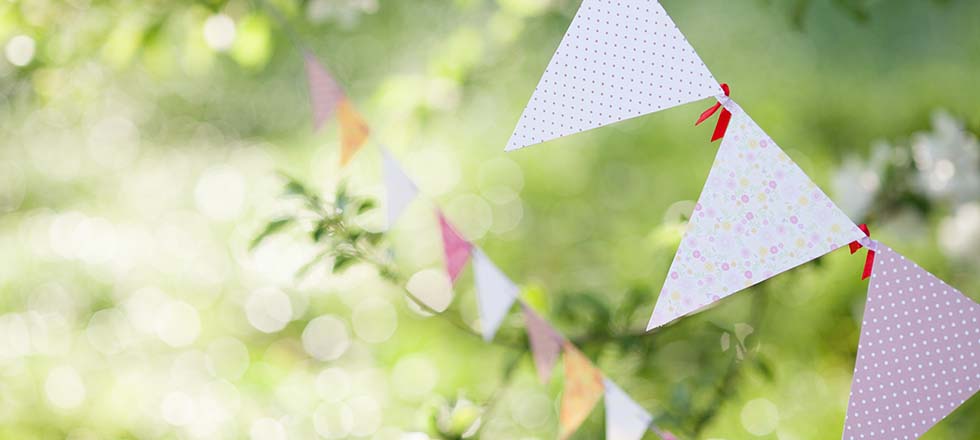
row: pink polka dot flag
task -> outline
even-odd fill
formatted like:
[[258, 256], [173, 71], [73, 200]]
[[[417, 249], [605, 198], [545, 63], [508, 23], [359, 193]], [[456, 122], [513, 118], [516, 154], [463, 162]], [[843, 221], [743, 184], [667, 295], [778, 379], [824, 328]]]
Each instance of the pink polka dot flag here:
[[734, 110], [732, 119], [673, 261], [648, 326], [648, 330], [699, 310], [725, 297], [825, 254], [860, 238], [866, 236], [772, 140], [744, 111], [731, 104]]
[[922, 435], [980, 389], [980, 305], [887, 246], [879, 245], [869, 286], [856, 363], [843, 436], [844, 440], [879, 439], [915, 439]]
[[584, 0], [528, 103], [506, 148], [510, 151], [587, 130], [723, 93], [718, 83], [657, 0]]

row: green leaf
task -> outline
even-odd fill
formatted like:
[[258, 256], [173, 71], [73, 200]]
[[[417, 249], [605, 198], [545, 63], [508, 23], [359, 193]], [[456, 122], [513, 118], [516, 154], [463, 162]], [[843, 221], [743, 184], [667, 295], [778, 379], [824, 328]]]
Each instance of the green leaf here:
[[302, 182], [284, 173], [279, 173], [282, 178], [286, 180], [286, 184], [284, 186], [284, 191], [286, 195], [293, 195], [306, 197], [310, 197], [312, 193], [308, 189]]
[[323, 235], [327, 230], [327, 225], [325, 221], [319, 221], [316, 225], [311, 233], [311, 236], [314, 242], [319, 242]]
[[765, 379], [771, 382], [775, 379], [775, 375], [773, 370], [771, 366], [766, 359], [765, 359], [760, 355], [756, 355], [754, 364]]
[[364, 235], [366, 239], [370, 244], [375, 245], [379, 243], [384, 237], [384, 233], [376, 232], [369, 232]]
[[294, 275], [296, 279], [301, 279], [314, 267], [329, 253], [329, 251], [325, 251], [320, 253], [311, 259], [297, 270], [296, 274]]
[[291, 217], [284, 217], [267, 223], [264, 229], [255, 237], [254, 237], [249, 246], [249, 250], [253, 250], [267, 238], [272, 235], [277, 233], [294, 222], [296, 220]]
[[375, 202], [369, 199], [365, 199], [360, 205], [357, 209], [357, 214], [362, 214], [375, 208], [376, 206]]
[[348, 267], [357, 260], [354, 256], [346, 254], [339, 254], [334, 257], [334, 263], [332, 269], [333, 273], [338, 273], [342, 271]]
[[352, 200], [347, 191], [347, 185], [346, 181], [342, 181], [338, 185], [335, 198], [335, 205], [339, 210], [344, 211], [348, 205]]

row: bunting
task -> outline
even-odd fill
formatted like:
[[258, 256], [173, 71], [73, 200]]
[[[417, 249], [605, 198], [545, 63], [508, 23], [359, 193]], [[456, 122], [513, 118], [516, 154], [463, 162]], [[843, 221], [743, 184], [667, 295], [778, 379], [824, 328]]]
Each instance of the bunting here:
[[892, 249], [879, 243], [870, 282], [843, 436], [844, 440], [918, 438], [953, 411], [980, 389], [980, 305]]
[[446, 268], [451, 280], [455, 281], [470, 257], [472, 246], [469, 242], [462, 238], [445, 217], [441, 211], [437, 211], [438, 218], [442, 237]]
[[369, 133], [369, 129], [362, 117], [356, 110], [350, 100], [346, 98], [340, 101], [337, 108], [340, 134], [341, 138], [341, 157], [340, 161], [342, 166], [346, 165], [363, 146], [367, 139]]
[[341, 101], [346, 100], [345, 94], [340, 86], [329, 73], [318, 61], [312, 53], [304, 51], [304, 62], [308, 83], [313, 116], [314, 129], [319, 130], [332, 115]]
[[486, 341], [492, 340], [502, 322], [519, 294], [519, 288], [495, 266], [492, 262], [479, 248], [472, 250], [473, 258], [474, 276], [475, 280], [482, 334]]
[[369, 128], [361, 115], [357, 112], [352, 103], [340, 86], [313, 54], [309, 52], [304, 52], [304, 61], [307, 77], [313, 114], [314, 130], [319, 130], [336, 111], [341, 139], [341, 153], [340, 160], [341, 166], [345, 166], [362, 147], [366, 141], [369, 133]]
[[606, 420], [606, 440], [640, 440], [649, 428], [653, 418], [649, 413], [634, 401], [610, 379], [604, 378], [605, 395], [604, 399]]
[[532, 355], [540, 380], [545, 383], [549, 381], [555, 364], [560, 356], [564, 339], [552, 326], [539, 316], [528, 306], [522, 302], [521, 307], [524, 317]]
[[574, 433], [585, 420], [603, 395], [603, 380], [601, 372], [595, 367], [589, 359], [570, 343], [566, 341], [563, 346], [564, 356], [565, 384], [561, 399], [561, 406], [559, 416], [559, 439], [565, 440]]
[[[852, 254], [861, 247], [868, 247], [864, 278], [871, 277], [843, 435], [844, 440], [919, 437], [980, 390], [980, 305], [895, 251], [870, 239], [869, 229], [855, 225], [730, 97], [729, 87], [718, 83], [657, 0], [584, 0], [528, 102], [507, 145], [509, 151], [713, 96], [719, 101], [700, 116], [698, 125], [721, 109], [712, 140], [723, 139], [648, 324], [647, 331], [704, 308], [728, 296], [850, 243]], [[560, 353], [564, 353], [565, 384], [559, 417], [559, 439], [566, 439], [578, 429], [602, 397], [606, 408], [606, 439], [639, 440], [650, 429], [667, 439], [675, 436], [652, 425], [653, 417], [608, 378], [582, 353], [518, 298], [519, 288], [480, 250], [460, 236], [441, 211], [437, 211], [447, 271], [453, 283], [472, 256], [483, 339], [491, 341], [515, 301], [520, 303], [537, 372], [542, 381], [548, 382]], [[336, 115], [339, 126], [342, 165], [346, 165], [367, 141], [371, 129], [338, 83], [311, 52], [303, 52], [315, 131]], [[392, 226], [420, 192], [388, 150], [382, 148], [388, 226]]]
[[584, 0], [552, 58], [520, 118], [506, 148], [510, 151], [712, 96], [723, 94], [723, 90], [657, 0], [616, 1], [610, 0]]
[[419, 195], [419, 190], [411, 179], [406, 175], [393, 155], [386, 148], [382, 147], [382, 159], [383, 177], [386, 193], [386, 199], [387, 227], [392, 227], [405, 209]]
[[762, 130], [745, 112], [736, 109], [670, 269], [647, 329], [654, 328], [696, 311], [738, 291], [802, 264], [866, 236]]

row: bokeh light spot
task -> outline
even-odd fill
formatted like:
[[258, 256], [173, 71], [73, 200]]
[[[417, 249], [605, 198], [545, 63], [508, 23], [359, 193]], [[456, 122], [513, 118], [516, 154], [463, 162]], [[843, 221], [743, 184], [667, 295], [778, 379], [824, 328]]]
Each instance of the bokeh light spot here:
[[335, 360], [344, 354], [351, 344], [346, 324], [336, 317], [329, 315], [324, 315], [314, 319], [308, 323], [302, 334], [302, 344], [305, 351], [314, 358], [324, 361]]

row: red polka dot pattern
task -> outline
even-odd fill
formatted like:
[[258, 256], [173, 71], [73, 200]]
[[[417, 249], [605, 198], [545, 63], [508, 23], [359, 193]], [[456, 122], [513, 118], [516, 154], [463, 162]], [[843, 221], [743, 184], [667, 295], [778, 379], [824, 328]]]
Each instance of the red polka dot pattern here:
[[517, 149], [723, 93], [718, 83], [659, 3], [654, 0], [584, 0], [533, 94], [507, 146], [508, 151]]

